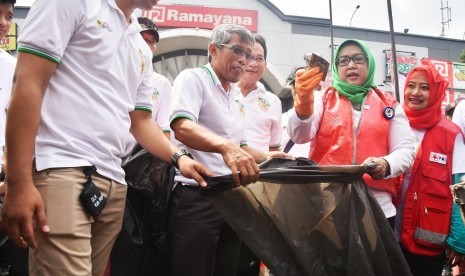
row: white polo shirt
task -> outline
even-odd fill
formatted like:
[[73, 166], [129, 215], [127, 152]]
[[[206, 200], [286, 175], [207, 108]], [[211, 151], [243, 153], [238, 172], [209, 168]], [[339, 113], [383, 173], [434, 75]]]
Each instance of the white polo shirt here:
[[[201, 68], [189, 69], [183, 71], [178, 75], [173, 84], [171, 107], [171, 122], [179, 118], [186, 118], [208, 129], [214, 133], [231, 141], [239, 145], [247, 143], [244, 138], [245, 124], [245, 108], [239, 97], [240, 92], [238, 87], [234, 84], [231, 84], [229, 91], [225, 91], [209, 63]], [[216, 175], [224, 175], [232, 173], [225, 163], [221, 154], [217, 153], [204, 152], [189, 148], [177, 140], [173, 138], [171, 139], [178, 147], [187, 149], [193, 155], [194, 159], [206, 165]], [[194, 180], [186, 178], [177, 172], [175, 181], [184, 183], [190, 185], [198, 185]]]
[[169, 80], [164, 76], [154, 72], [152, 76], [154, 85], [153, 90], [152, 99], [153, 103], [153, 107], [152, 111], [153, 117], [160, 127], [163, 132], [170, 132], [170, 125], [169, 121], [170, 117], [170, 104], [171, 100], [172, 86]]
[[141, 29], [135, 16], [131, 16], [131, 24], [127, 23], [124, 15], [113, 0], [38, 0], [31, 7], [19, 39], [19, 51], [31, 53], [46, 58], [58, 64], [44, 95], [41, 112], [41, 119], [35, 147], [36, 170], [58, 167], [74, 167], [95, 165], [99, 173], [120, 183], [124, 183], [124, 173], [120, 164], [129, 135], [130, 121], [129, 113], [135, 109], [151, 110], [152, 89], [149, 82], [152, 71], [151, 61], [152, 53], [139, 33]]
[[[170, 127], [169, 122], [170, 112], [169, 110], [171, 98], [171, 94], [172, 86], [169, 80], [165, 77], [157, 73], [153, 72], [151, 77], [152, 97], [153, 104], [152, 111], [152, 116], [164, 133], [165, 132], [170, 132]], [[137, 144], [137, 142], [134, 137], [130, 135], [125, 152], [124, 156], [128, 156], [132, 151]]]
[[5, 144], [5, 129], [6, 111], [8, 108], [12, 88], [12, 84], [14, 72], [16, 64], [16, 59], [4, 50], [0, 49], [0, 173], [1, 171], [1, 166], [3, 163], [3, 147]]
[[246, 129], [247, 144], [252, 148], [261, 152], [268, 152], [270, 147], [279, 147], [281, 144], [281, 134], [282, 130], [281, 125], [281, 117], [282, 109], [280, 99], [274, 94], [267, 91], [262, 83], [257, 82], [257, 88], [244, 97], [242, 93], [240, 96], [244, 102], [245, 107]]

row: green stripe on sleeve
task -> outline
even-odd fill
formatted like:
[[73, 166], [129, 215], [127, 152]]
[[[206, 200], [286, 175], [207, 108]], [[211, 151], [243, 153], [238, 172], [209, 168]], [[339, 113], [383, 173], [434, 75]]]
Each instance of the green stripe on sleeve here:
[[152, 109], [147, 107], [135, 107], [135, 111], [136, 110], [146, 111], [152, 113]]
[[47, 53], [31, 48], [24, 46], [22, 46], [18, 48], [19, 53], [20, 52], [25, 52], [33, 54], [37, 56], [39, 56], [49, 60], [58, 64], [60, 64], [61, 61], [57, 58]]
[[192, 118], [186, 115], [178, 115], [174, 116], [170, 121], [170, 124], [174, 121], [178, 119], [183, 119], [181, 118], [187, 119], [191, 121], [195, 121]]

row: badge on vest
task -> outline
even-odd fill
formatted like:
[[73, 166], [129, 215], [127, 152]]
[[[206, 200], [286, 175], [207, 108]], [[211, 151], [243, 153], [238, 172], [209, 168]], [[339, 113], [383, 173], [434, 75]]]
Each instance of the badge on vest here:
[[447, 157], [446, 155], [434, 152], [431, 152], [430, 155], [429, 161], [445, 165], [447, 164]]
[[385, 107], [383, 113], [383, 114], [386, 119], [390, 120], [395, 117], [395, 112], [393, 108], [391, 107]]

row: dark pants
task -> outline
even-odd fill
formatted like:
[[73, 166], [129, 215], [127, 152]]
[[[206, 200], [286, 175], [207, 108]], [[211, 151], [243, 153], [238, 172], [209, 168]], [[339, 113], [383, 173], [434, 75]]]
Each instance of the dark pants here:
[[168, 239], [170, 251], [170, 275], [175, 276], [205, 276], [216, 275], [227, 276], [236, 274], [240, 248], [240, 241], [237, 236], [229, 227], [201, 193], [197, 187], [182, 186], [179, 182], [173, 192], [170, 207], [170, 214], [168, 219], [169, 235]]
[[414, 254], [413, 254], [402, 248], [402, 250], [411, 270], [413, 276], [441, 276], [445, 261], [445, 254], [440, 254], [442, 255], [432, 257]]

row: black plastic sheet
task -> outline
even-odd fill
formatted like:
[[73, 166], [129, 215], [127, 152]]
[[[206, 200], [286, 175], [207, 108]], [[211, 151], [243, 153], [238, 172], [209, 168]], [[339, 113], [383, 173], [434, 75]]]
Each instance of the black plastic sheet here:
[[221, 176], [209, 180], [213, 187], [204, 190], [209, 201], [239, 236], [276, 276], [313, 275], [348, 275], [352, 276], [365, 275], [410, 275], [409, 269], [398, 244], [386, 219], [374, 196], [368, 190], [361, 176], [367, 171], [363, 166], [318, 166], [306, 159], [291, 160], [274, 159], [262, 166], [260, 181], [247, 186], [235, 187], [231, 180], [231, 176]]
[[112, 276], [143, 275], [168, 275], [168, 267], [166, 226], [167, 206], [174, 183], [174, 169], [172, 165], [164, 162], [153, 156], [145, 150], [140, 149], [123, 161], [123, 166], [126, 173], [126, 180], [128, 184], [128, 189], [122, 229], [115, 242], [110, 259]]

